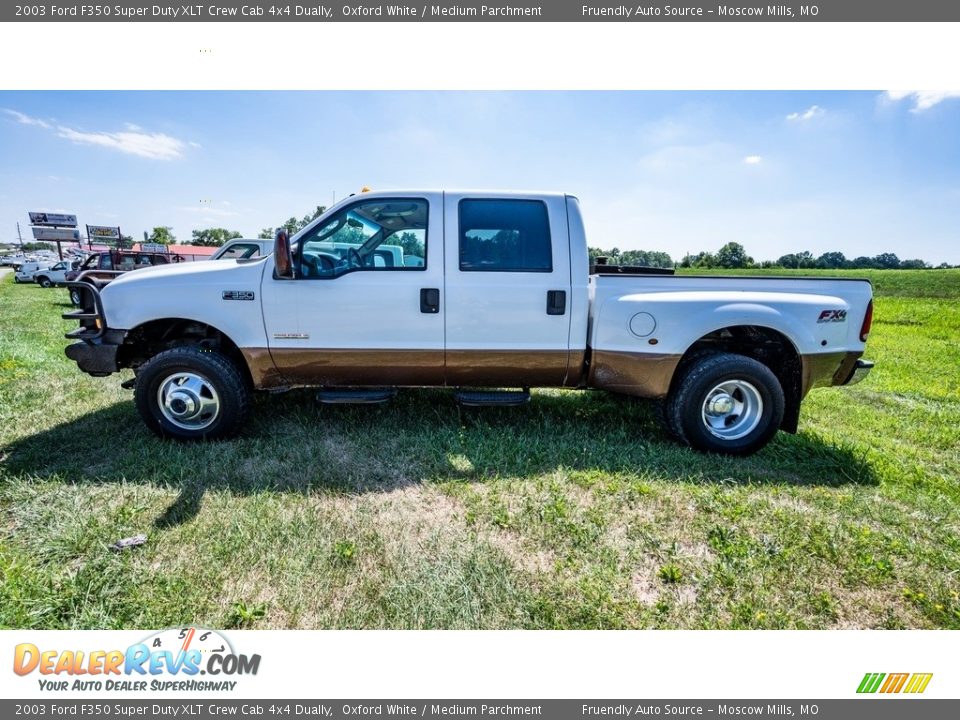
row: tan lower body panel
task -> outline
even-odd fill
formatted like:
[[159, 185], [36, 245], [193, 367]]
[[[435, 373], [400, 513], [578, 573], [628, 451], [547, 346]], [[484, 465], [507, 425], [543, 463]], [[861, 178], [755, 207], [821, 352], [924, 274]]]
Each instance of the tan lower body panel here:
[[[286, 384], [330, 387], [347, 386], [421, 386], [442, 385], [444, 378], [444, 351], [396, 350], [315, 349], [293, 349], [271, 349], [266, 356], [275, 367], [274, 371], [282, 380], [271, 384]], [[273, 378], [269, 372], [264, 375], [268, 381]]]
[[[581, 381], [584, 353], [579, 351], [449, 351], [445, 354], [439, 351], [397, 350], [337, 350], [248, 348], [242, 350], [256, 387], [267, 388], [288, 385], [324, 386], [436, 386], [519, 387], [576, 387]], [[649, 353], [594, 351], [586, 384], [591, 387], [647, 398], [661, 398], [666, 396], [682, 356]], [[849, 377], [862, 352], [840, 352], [801, 355], [801, 398], [815, 387], [840, 385]]]
[[559, 387], [564, 385], [567, 377], [570, 352], [564, 351], [489, 351], [455, 350], [446, 352], [446, 384], [454, 386], [501, 387]]
[[649, 398], [660, 398], [667, 395], [681, 355], [632, 352], [604, 351], [600, 350], [593, 353], [587, 385], [593, 387], [619, 393]]
[[242, 350], [256, 387], [263, 388], [291, 385], [335, 387], [341, 386], [423, 386], [540, 387], [574, 385], [579, 381], [583, 360], [583, 352], [551, 351], [434, 351], [404, 350], [375, 350], [283, 349], [249, 348]]
[[801, 355], [802, 376], [801, 397], [805, 397], [810, 390], [816, 387], [827, 387], [843, 384], [853, 371], [856, 361], [863, 355], [859, 350], [849, 352], [843, 352]]
[[242, 348], [241, 351], [251, 375], [254, 387], [262, 389], [286, 385], [288, 381], [278, 372], [268, 348]]
[[[594, 351], [588, 382], [588, 386], [626, 394], [650, 398], [661, 398], [668, 394], [672, 380], [682, 355], [661, 355], [645, 353]], [[840, 352], [806, 355], [801, 356], [801, 382], [802, 398], [814, 387], [840, 385], [849, 377], [861, 352]]]

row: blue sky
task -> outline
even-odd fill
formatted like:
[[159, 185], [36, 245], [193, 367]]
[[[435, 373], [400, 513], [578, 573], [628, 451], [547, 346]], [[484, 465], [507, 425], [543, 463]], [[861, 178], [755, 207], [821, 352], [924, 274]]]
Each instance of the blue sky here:
[[136, 239], [155, 225], [172, 225], [179, 240], [188, 240], [192, 229], [221, 226], [249, 235], [368, 185], [377, 189], [398, 187], [540, 189], [567, 191], [580, 197], [592, 246], [665, 250], [675, 258], [737, 240], [757, 259], [774, 259], [787, 252], [840, 250], [850, 257], [888, 252], [936, 263], [960, 264], [960, 98], [947, 93], [788, 92], [0, 92], [0, 242], [16, 239], [16, 221], [26, 225], [28, 210], [72, 212], [82, 224], [118, 224]]

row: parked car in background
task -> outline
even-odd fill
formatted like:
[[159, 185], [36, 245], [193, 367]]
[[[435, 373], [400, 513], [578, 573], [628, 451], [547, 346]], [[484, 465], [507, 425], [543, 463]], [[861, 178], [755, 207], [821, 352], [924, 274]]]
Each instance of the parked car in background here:
[[217, 250], [210, 260], [229, 259], [248, 259], [259, 258], [270, 254], [273, 250], [273, 239], [235, 239], [227, 242]]
[[[98, 253], [90, 256], [75, 270], [67, 271], [65, 278], [66, 283], [78, 280], [89, 283], [98, 289], [102, 289], [116, 277], [130, 271], [180, 261], [179, 257], [164, 253], [113, 249], [108, 252]], [[70, 296], [72, 304], [79, 306], [82, 301], [80, 290], [71, 287]]]
[[15, 269], [19, 269], [19, 266], [26, 262], [26, 256], [22, 254], [8, 254], [0, 257], [0, 266], [11, 267]]
[[36, 273], [40, 270], [49, 268], [49, 265], [46, 261], [28, 260], [21, 265], [16, 270], [14, 278], [16, 283], [27, 283], [32, 282]]
[[39, 270], [34, 275], [33, 280], [42, 287], [47, 288], [65, 285], [67, 281], [66, 276], [70, 271], [75, 270], [81, 262], [77, 261], [64, 260], [59, 262], [48, 268]]

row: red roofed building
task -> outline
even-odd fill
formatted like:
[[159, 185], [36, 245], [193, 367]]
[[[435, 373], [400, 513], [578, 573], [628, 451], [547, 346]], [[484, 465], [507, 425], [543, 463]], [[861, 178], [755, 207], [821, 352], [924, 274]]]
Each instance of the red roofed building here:
[[[165, 251], [172, 255], [177, 255], [185, 260], [192, 261], [206, 260], [211, 258], [219, 248], [215, 247], [173, 244], [165, 246]], [[143, 248], [143, 243], [136, 243], [132, 246], [134, 251], [141, 251]], [[156, 252], [152, 247], [147, 251]]]

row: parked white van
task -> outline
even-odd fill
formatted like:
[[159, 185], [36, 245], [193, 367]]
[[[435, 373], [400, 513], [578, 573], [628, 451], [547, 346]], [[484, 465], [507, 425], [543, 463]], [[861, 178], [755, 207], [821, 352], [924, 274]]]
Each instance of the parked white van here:
[[42, 261], [28, 261], [21, 265], [18, 271], [16, 271], [14, 278], [16, 283], [28, 283], [33, 282], [34, 276], [38, 271], [49, 268], [50, 262]]

